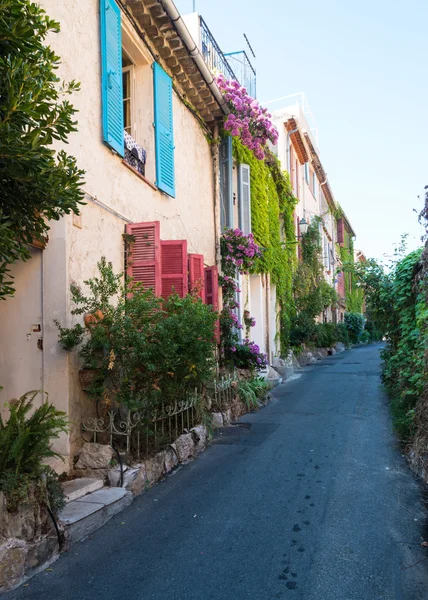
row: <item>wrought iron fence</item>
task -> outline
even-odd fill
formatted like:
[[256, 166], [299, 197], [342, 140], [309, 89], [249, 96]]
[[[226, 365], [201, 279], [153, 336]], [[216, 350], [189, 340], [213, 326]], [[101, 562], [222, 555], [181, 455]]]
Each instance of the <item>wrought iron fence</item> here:
[[122, 407], [108, 410], [104, 416], [88, 418], [82, 421], [82, 430], [92, 434], [92, 440], [114, 445], [139, 459], [142, 456], [151, 454], [158, 451], [173, 441], [183, 433], [198, 424], [198, 405], [203, 401], [201, 396], [196, 389], [194, 392], [188, 394], [184, 400], [178, 400], [171, 404], [164, 404], [150, 410], [131, 411]]
[[202, 44], [202, 54], [205, 62], [213, 74], [217, 74], [221, 73], [228, 79], [233, 80], [237, 80], [233, 70], [228, 62], [209, 29], [203, 18], [200, 17], [201, 38]]
[[234, 397], [234, 389], [238, 380], [236, 374], [235, 373], [223, 376], [219, 379], [214, 380], [212, 385], [207, 390], [213, 404], [218, 410], [222, 411], [228, 408]]

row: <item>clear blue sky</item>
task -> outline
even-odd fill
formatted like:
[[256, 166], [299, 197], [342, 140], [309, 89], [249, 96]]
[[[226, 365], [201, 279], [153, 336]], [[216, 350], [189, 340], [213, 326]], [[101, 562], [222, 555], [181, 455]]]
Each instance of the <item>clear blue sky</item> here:
[[[197, 11], [203, 16], [223, 51], [228, 52], [245, 49], [244, 31], [247, 35], [256, 53], [258, 99], [265, 101], [296, 92], [305, 92], [318, 126], [318, 147], [336, 199], [343, 206], [357, 233], [356, 247], [362, 249], [367, 256], [380, 257], [385, 253], [390, 253], [403, 232], [410, 233], [409, 248], [417, 247], [422, 232], [413, 209], [421, 209], [424, 184], [428, 184], [428, 40], [426, 30], [428, 19], [428, 0], [361, 0], [355, 3], [348, 0], [308, 0], [304, 3], [284, 0], [196, 0]], [[181, 14], [192, 12], [193, 0], [175, 0]]]

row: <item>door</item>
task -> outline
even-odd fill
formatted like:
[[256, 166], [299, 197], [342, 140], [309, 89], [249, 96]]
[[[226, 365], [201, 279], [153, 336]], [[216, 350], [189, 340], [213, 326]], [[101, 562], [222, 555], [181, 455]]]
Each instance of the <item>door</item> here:
[[43, 365], [42, 274], [42, 250], [35, 248], [31, 248], [31, 259], [26, 262], [19, 262], [11, 266], [11, 273], [14, 278], [15, 295], [0, 302], [0, 384], [4, 389], [0, 391], [0, 410], [4, 411], [4, 404], [14, 398], [18, 398], [26, 392], [32, 390], [41, 390], [43, 386]]

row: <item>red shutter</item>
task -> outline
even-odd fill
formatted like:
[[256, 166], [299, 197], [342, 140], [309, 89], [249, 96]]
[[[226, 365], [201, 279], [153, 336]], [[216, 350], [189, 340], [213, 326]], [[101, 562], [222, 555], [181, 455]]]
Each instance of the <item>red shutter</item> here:
[[136, 282], [141, 282], [145, 288], [152, 288], [157, 296], [161, 294], [161, 284], [160, 257], [161, 253], [160, 236], [160, 225], [159, 221], [151, 222], [134, 223], [126, 225], [126, 234], [134, 236], [134, 241], [130, 246], [130, 252], [127, 264], [127, 275], [132, 278]]
[[[212, 266], [204, 268], [205, 280], [205, 304], [213, 306], [214, 311], [218, 311], [218, 291], [219, 287], [218, 280], [218, 270], [217, 266]], [[215, 334], [216, 340], [219, 345], [220, 342], [220, 326], [219, 321], [217, 321], [215, 330]]]
[[214, 310], [218, 310], [218, 270], [217, 266], [213, 266], [209, 267], [206, 267], [204, 271], [205, 273], [205, 304], [213, 306]]
[[187, 240], [175, 240], [167, 241], [161, 240], [161, 296], [165, 298], [169, 297], [174, 290], [180, 297], [184, 297], [188, 292], [187, 252]]
[[344, 241], [344, 220], [345, 219], [341, 218], [337, 220], [337, 242], [341, 245], [343, 245]]
[[196, 286], [200, 290], [198, 294], [202, 299], [204, 301], [205, 296], [204, 291], [205, 284], [204, 277], [204, 259], [203, 255], [199, 254], [188, 254], [189, 280], [189, 290], [191, 293]]

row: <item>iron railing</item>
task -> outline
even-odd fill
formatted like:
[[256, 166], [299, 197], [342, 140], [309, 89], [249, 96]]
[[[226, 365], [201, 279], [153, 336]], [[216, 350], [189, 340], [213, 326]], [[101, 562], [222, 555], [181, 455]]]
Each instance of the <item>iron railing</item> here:
[[237, 79], [243, 87], [245, 87], [248, 93], [251, 97], [256, 98], [256, 72], [251, 63], [245, 51], [236, 51], [238, 52], [227, 53], [224, 55], [232, 68], [234, 73], [236, 74]]
[[184, 400], [178, 400], [171, 404], [163, 404], [158, 407], [145, 410], [131, 411], [121, 407], [107, 411], [104, 416], [88, 418], [82, 421], [82, 431], [90, 433], [93, 442], [109, 443], [139, 459], [143, 456], [151, 455], [164, 448], [182, 434], [198, 424], [198, 405], [203, 401], [201, 396], [196, 389], [193, 393], [188, 393]]
[[[116, 408], [108, 410], [101, 416], [87, 418], [82, 420], [82, 432], [91, 434], [92, 441], [114, 446], [139, 460], [142, 457], [151, 455], [165, 448], [183, 433], [187, 432], [200, 423], [201, 413], [198, 409], [205, 400], [204, 396], [196, 389], [187, 394], [184, 400], [179, 400], [169, 404], [162, 404], [158, 407], [132, 411], [120, 406]], [[234, 373], [214, 380], [206, 389], [206, 393], [211, 402], [212, 409], [223, 411], [229, 408], [234, 397], [236, 384], [238, 380]]]
[[234, 373], [226, 376], [223, 376], [219, 379], [214, 380], [212, 385], [207, 390], [208, 396], [210, 397], [213, 407], [221, 412], [229, 408], [235, 394], [235, 388], [238, 380], [236, 374]]
[[225, 56], [221, 50], [212, 34], [203, 18], [200, 16], [201, 39], [202, 47], [202, 53], [204, 60], [211, 72], [215, 75], [222, 73], [228, 80], [238, 80], [234, 73], [234, 72]]

